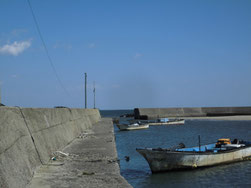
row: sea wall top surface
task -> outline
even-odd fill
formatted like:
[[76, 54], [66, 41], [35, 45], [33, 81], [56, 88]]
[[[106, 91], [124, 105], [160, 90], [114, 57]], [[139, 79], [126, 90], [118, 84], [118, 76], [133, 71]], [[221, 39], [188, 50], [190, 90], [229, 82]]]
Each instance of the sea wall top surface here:
[[223, 116], [244, 115], [251, 115], [251, 107], [199, 107], [197, 108], [135, 108], [134, 110], [135, 118], [138, 119], [152, 119], [168, 117], [197, 117], [218, 116]]
[[1, 107], [0, 110], [0, 187], [14, 187], [26, 187], [33, 175], [36, 168], [43, 164], [46, 164], [50, 159], [53, 152], [63, 147], [69, 143], [83, 131], [91, 128], [93, 124], [100, 120], [100, 114], [98, 109], [80, 109], [58, 108], [48, 109], [50, 108], [29, 108], [7, 107]]
[[131, 187], [127, 182], [120, 174], [119, 162], [117, 156], [116, 146], [114, 132], [114, 127], [111, 118], [103, 118], [98, 123], [94, 124], [90, 130], [86, 131], [79, 137], [78, 137], [60, 151], [68, 155], [55, 156], [57, 160], [52, 160], [46, 165], [41, 166], [36, 172], [32, 180], [27, 188], [62, 187], [66, 188], [79, 187], [102, 187], [113, 188], [124, 187], [122, 188]]

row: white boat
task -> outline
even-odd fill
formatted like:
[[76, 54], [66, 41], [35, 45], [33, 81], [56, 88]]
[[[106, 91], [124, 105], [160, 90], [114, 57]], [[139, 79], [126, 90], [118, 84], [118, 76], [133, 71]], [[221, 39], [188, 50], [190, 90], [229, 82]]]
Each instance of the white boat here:
[[149, 122], [149, 125], [181, 125], [185, 124], [185, 120], [183, 119], [175, 119], [161, 118], [162, 119], [157, 119], [157, 120], [153, 122]]
[[134, 123], [132, 124], [117, 124], [117, 127], [121, 130], [132, 130], [145, 129], [149, 128], [149, 124], [144, 124]]
[[226, 163], [229, 163], [237, 161], [241, 161], [251, 159], [251, 142], [242, 141], [238, 143], [223, 143], [219, 140], [225, 140], [223, 139], [219, 139], [217, 143], [197, 147], [187, 148], [165, 149], [158, 148], [156, 149], [149, 148], [141, 149], [136, 149], [147, 161], [153, 173], [173, 170], [186, 169], [191, 169], [200, 167], [204, 167], [218, 165]]
[[[175, 119], [163, 118], [159, 118], [155, 120], [140, 120], [140, 122], [149, 124], [150, 125], [184, 125], [185, 123], [185, 119]], [[135, 120], [131, 120], [131, 122], [135, 122]]]

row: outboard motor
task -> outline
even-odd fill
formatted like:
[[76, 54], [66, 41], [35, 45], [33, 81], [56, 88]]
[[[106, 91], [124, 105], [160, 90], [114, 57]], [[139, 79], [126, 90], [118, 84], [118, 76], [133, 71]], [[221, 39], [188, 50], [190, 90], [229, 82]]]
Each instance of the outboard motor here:
[[239, 140], [238, 139], [234, 139], [232, 142], [232, 144], [239, 144]]
[[185, 148], [185, 144], [183, 143], [179, 143], [178, 148], [176, 149], [180, 149]]

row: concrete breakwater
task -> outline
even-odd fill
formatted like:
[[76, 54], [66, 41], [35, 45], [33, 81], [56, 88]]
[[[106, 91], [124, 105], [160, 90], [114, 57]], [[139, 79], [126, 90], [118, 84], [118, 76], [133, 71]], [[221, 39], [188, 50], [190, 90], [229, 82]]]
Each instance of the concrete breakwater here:
[[92, 128], [93, 124], [101, 120], [99, 110], [95, 109], [80, 109], [58, 108], [51, 109], [37, 108], [1, 107], [0, 110], [0, 187], [9, 188], [22, 187], [26, 187], [31, 180], [37, 168], [44, 164], [48, 163], [48, 162], [52, 156], [51, 155], [54, 151], [59, 150], [74, 140], [82, 132]]
[[247, 115], [251, 116], [251, 107], [199, 107], [197, 108], [135, 108], [134, 111], [135, 119], [152, 119], [168, 117], [207, 117], [226, 116]]
[[117, 154], [114, 133], [114, 127], [111, 118], [102, 118], [101, 120], [93, 125], [91, 129], [84, 132], [60, 151], [55, 153], [61, 152], [61, 155], [55, 155], [56, 160], [52, 160], [47, 164], [42, 166], [37, 170], [28, 187], [32, 188], [57, 187], [63, 188], [76, 187], [83, 187], [94, 188], [101, 187], [114, 188], [121, 187], [125, 188], [131, 186], [120, 174], [119, 162]]

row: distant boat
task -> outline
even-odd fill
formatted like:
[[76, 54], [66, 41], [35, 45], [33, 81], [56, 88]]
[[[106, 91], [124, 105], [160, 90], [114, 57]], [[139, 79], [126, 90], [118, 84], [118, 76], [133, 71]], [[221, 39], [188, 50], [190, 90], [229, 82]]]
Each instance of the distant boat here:
[[251, 142], [243, 141], [239, 141], [236, 139], [232, 142], [230, 142], [230, 139], [219, 139], [217, 143], [211, 144], [206, 145], [197, 147], [187, 148], [165, 149], [159, 148], [155, 149], [151, 148], [140, 149], [136, 149], [147, 161], [153, 173], [173, 170], [186, 169], [192, 169], [194, 168], [211, 166], [240, 161], [251, 159]]
[[128, 131], [130, 130], [134, 130], [145, 129], [149, 128], [149, 124], [131, 123], [133, 124], [117, 124], [117, 126], [121, 131], [128, 130]]
[[164, 118], [160, 118], [154, 121], [149, 121], [149, 125], [181, 125], [185, 124], [185, 120], [183, 119], [172, 119]]
[[[155, 120], [139, 120], [143, 123], [146, 123], [150, 125], [183, 125], [185, 124], [185, 120], [183, 119], [175, 119], [163, 118], [159, 118]], [[131, 120], [131, 122], [135, 122], [135, 120]]]

